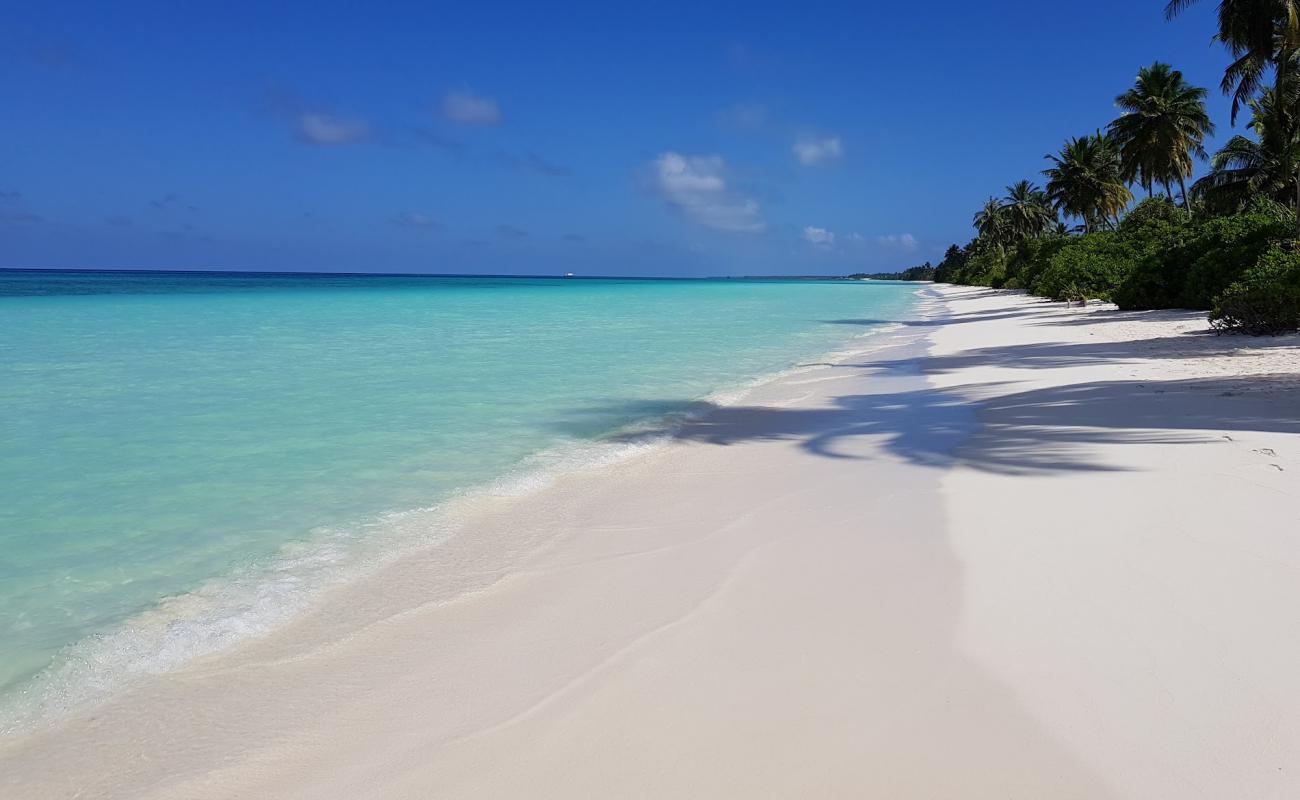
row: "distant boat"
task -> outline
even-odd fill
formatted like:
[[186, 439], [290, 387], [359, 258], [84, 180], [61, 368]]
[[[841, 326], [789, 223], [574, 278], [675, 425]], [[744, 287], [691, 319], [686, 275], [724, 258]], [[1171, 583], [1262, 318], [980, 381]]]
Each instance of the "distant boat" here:
[[563, 277], [567, 278], [571, 278], [574, 277], [574, 273], [570, 272], [566, 272]]

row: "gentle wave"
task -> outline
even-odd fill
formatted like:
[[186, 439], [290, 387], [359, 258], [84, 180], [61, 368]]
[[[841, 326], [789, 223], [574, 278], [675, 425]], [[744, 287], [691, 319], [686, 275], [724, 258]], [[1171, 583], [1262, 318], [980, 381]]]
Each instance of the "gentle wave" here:
[[[351, 529], [319, 529], [308, 540], [287, 544], [271, 562], [210, 580], [192, 592], [167, 598], [108, 633], [91, 635], [65, 648], [54, 663], [0, 702], [0, 734], [26, 734], [73, 712], [93, 706], [144, 677], [166, 673], [202, 656], [218, 653], [244, 641], [269, 634], [307, 610], [327, 589], [360, 579], [404, 557], [442, 544], [462, 530], [465, 518], [484, 500], [525, 496], [548, 487], [560, 477], [604, 468], [629, 460], [670, 440], [672, 427], [696, 419], [713, 407], [737, 404], [758, 387], [809, 368], [795, 366], [716, 391], [679, 410], [642, 419], [613, 432], [616, 441], [578, 442], [538, 453], [490, 484], [457, 492], [444, 502], [425, 508], [388, 512]], [[892, 332], [903, 326], [883, 323], [850, 339], [859, 345], [833, 351], [820, 358], [835, 360], [862, 353], [860, 340]]]

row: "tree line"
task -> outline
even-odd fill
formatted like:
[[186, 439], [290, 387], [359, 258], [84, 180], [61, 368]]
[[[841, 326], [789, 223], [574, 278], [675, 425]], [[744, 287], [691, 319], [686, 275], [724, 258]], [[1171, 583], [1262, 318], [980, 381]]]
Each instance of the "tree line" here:
[[846, 276], [850, 279], [859, 280], [863, 279], [884, 280], [919, 281], [933, 281], [936, 273], [936, 268], [927, 261], [921, 265], [910, 267], [898, 272], [857, 273]]
[[[1059, 300], [1105, 299], [1129, 309], [1186, 307], [1210, 310], [1211, 323], [1223, 330], [1275, 334], [1300, 328], [1300, 105], [1300, 0], [1222, 0], [1217, 38], [1232, 55], [1220, 88], [1232, 98], [1231, 121], [1234, 126], [1241, 111], [1249, 111], [1246, 133], [1233, 136], [1211, 156], [1204, 144], [1216, 129], [1205, 108], [1207, 89], [1190, 85], [1180, 71], [1161, 61], [1140, 69], [1134, 84], [1115, 99], [1121, 115], [1093, 133], [1068, 139], [1057, 153], [1047, 155], [1042, 187], [1029, 179], [1015, 182], [1000, 197], [990, 197], [971, 219], [976, 235], [964, 246], [952, 245], [935, 269], [935, 281], [1018, 289]], [[1175, 16], [1197, 0], [1173, 0], [1166, 5], [1166, 17]], [[1189, 185], [1197, 161], [1209, 160], [1209, 173]]]

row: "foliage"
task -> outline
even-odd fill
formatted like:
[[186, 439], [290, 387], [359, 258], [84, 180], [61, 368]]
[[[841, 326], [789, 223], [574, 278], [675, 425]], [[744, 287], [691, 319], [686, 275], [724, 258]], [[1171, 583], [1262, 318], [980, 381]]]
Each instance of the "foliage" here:
[[1119, 151], [1112, 140], [1099, 132], [1092, 136], [1077, 137], [1066, 142], [1059, 154], [1046, 156], [1054, 165], [1042, 173], [1048, 178], [1046, 195], [1058, 212], [1066, 216], [1080, 218], [1085, 232], [1091, 232], [1117, 219], [1133, 197], [1123, 180]]
[[989, 197], [980, 210], [973, 216], [972, 225], [977, 231], [980, 238], [989, 242], [1001, 243], [1007, 235], [1005, 220], [1000, 201], [994, 197]]
[[1120, 227], [1120, 233], [1138, 256], [1138, 261], [1110, 296], [1123, 309], [1182, 308], [1209, 309], [1215, 297], [1235, 280], [1273, 243], [1289, 235], [1293, 222], [1290, 212], [1277, 213], [1276, 208], [1252, 208], [1252, 213], [1198, 220], [1183, 216], [1165, 217], [1154, 200], [1135, 208]]
[[[1300, 0], [1221, 0], [1218, 10], [1219, 31], [1214, 38], [1231, 51], [1233, 60], [1225, 71], [1221, 85], [1222, 90], [1233, 97], [1231, 120], [1234, 125], [1239, 110], [1263, 87], [1263, 81], [1271, 67], [1276, 69], [1280, 78], [1293, 59], [1300, 40]], [[1165, 8], [1166, 18], [1172, 18], [1197, 0], [1169, 0]]]
[[1221, 330], [1246, 333], [1254, 335], [1277, 334], [1297, 330], [1300, 326], [1300, 255], [1293, 247], [1273, 246], [1258, 261], [1216, 299], [1210, 318], [1212, 325]]
[[1115, 288], [1110, 298], [1123, 310], [1175, 308], [1182, 306], [1180, 301], [1184, 290], [1185, 269], [1180, 259], [1166, 251], [1148, 251], [1136, 263], [1133, 268]]
[[1042, 236], [1054, 229], [1059, 221], [1046, 192], [1030, 181], [1022, 180], [1005, 188], [1007, 193], [1002, 202], [1000, 212], [1004, 220], [1004, 226], [1010, 237], [1010, 244], [1018, 244], [1030, 239]]
[[[1191, 190], [1193, 196], [1205, 212], [1222, 214], [1239, 212], [1255, 198], [1265, 198], [1289, 205], [1296, 201], [1296, 174], [1300, 164], [1300, 133], [1297, 129], [1294, 111], [1300, 93], [1292, 88], [1280, 92], [1270, 88], [1249, 103], [1252, 113], [1250, 128], [1255, 138], [1239, 135], [1230, 139], [1211, 159], [1211, 172], [1194, 183]], [[1298, 83], [1293, 80], [1289, 87], [1295, 87]]]
[[1125, 112], [1109, 125], [1109, 133], [1119, 150], [1123, 180], [1146, 188], [1149, 196], [1154, 185], [1163, 185], [1169, 194], [1171, 183], [1179, 183], [1186, 203], [1185, 179], [1192, 175], [1194, 157], [1205, 158], [1204, 139], [1215, 130], [1205, 108], [1206, 90], [1186, 83], [1181, 72], [1164, 63], [1157, 62], [1140, 70], [1134, 87], [1116, 98], [1116, 105]]
[[[978, 235], [964, 247], [951, 246], [934, 272], [937, 281], [1022, 289], [1058, 300], [1109, 299], [1128, 309], [1183, 307], [1210, 309], [1216, 328], [1271, 334], [1300, 327], [1300, 230], [1296, 210], [1300, 203], [1300, 0], [1220, 0], [1217, 38], [1233, 55], [1220, 87], [1233, 98], [1232, 121], [1243, 106], [1251, 109], [1250, 136], [1234, 136], [1211, 159], [1211, 172], [1186, 188], [1196, 158], [1205, 158], [1204, 139], [1214, 131], [1205, 109], [1205, 90], [1189, 85], [1178, 71], [1160, 61], [1140, 70], [1135, 85], [1115, 100], [1123, 112], [1103, 133], [1068, 140], [1051, 162], [1044, 191], [1025, 180], [1008, 187], [1004, 198], [990, 198], [973, 220]], [[1169, 0], [1165, 14], [1175, 16], [1197, 0]], [[1056, 215], [1079, 220], [1082, 235], [1070, 235]], [[1129, 183], [1147, 189], [1148, 199], [1133, 206]], [[1183, 209], [1173, 204], [1173, 183], [1181, 189]], [[1167, 197], [1153, 197], [1156, 185], [1163, 185]]]
[[1030, 238], [1041, 236], [1055, 228], [1058, 223], [1057, 216], [1045, 192], [1030, 181], [1023, 180], [1006, 187], [1006, 196], [1001, 199], [990, 197], [972, 219], [979, 243], [976, 250], [990, 247], [1011, 248]]
[[1278, 221], [1283, 221], [1294, 226], [1296, 218], [1295, 212], [1287, 203], [1278, 201], [1264, 196], [1257, 196], [1250, 199], [1244, 209], [1244, 213], [1266, 216]]
[[956, 276], [954, 282], [963, 284], [989, 286], [1001, 289], [1006, 276], [1006, 252], [998, 247], [970, 247], [963, 268]]
[[1190, 241], [1181, 254], [1186, 266], [1186, 275], [1178, 305], [1189, 308], [1208, 309], [1213, 305], [1214, 298], [1242, 275], [1273, 243], [1291, 235], [1291, 221], [1260, 214], [1242, 214], [1208, 220], [1200, 225], [1194, 238]]
[[1134, 267], [1139, 255], [1120, 233], [1106, 231], [1075, 237], [1051, 257], [1046, 266], [1030, 287], [1032, 292], [1057, 300], [1110, 299], [1112, 293]]
[[928, 261], [921, 265], [908, 268], [899, 272], [887, 273], [857, 273], [847, 276], [851, 279], [895, 280], [906, 281], [934, 281], [936, 270]]
[[1065, 235], [1051, 234], [1023, 241], [1010, 253], [1006, 267], [1007, 278], [1004, 287], [1030, 290], [1035, 284], [1039, 276], [1054, 256], [1072, 240]]
[[[1058, 300], [1108, 299], [1127, 309], [1168, 308], [1211, 308], [1215, 297], [1236, 280], [1273, 244], [1287, 238], [1294, 223], [1292, 212], [1267, 201], [1252, 203], [1249, 213], [1205, 219], [1192, 218], [1163, 196], [1139, 202], [1114, 230], [1076, 236], [1047, 235], [1023, 241], [1009, 250], [979, 246], [976, 239], [960, 268], [945, 273], [942, 262], [937, 272], [950, 282], [1023, 289]], [[964, 252], [951, 250], [954, 262]]]
[[1180, 306], [1186, 276], [1186, 244], [1195, 234], [1197, 227], [1193, 220], [1164, 198], [1154, 198], [1141, 204], [1133, 210], [1120, 226], [1120, 232], [1139, 256], [1132, 269], [1114, 289], [1111, 299], [1124, 309], [1170, 308]]
[[935, 282], [956, 283], [956, 278], [964, 269], [967, 256], [964, 249], [953, 243], [947, 250], [942, 260], [936, 268]]

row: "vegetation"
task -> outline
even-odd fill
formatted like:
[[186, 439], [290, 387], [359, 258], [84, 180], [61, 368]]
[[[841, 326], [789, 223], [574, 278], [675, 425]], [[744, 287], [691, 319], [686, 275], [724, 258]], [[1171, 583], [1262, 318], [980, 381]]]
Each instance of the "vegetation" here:
[[1217, 329], [1243, 332], [1256, 335], [1281, 333], [1296, 330], [1300, 325], [1300, 254], [1293, 249], [1274, 246], [1238, 280], [1225, 289], [1217, 298], [1210, 317], [1212, 323]]
[[1083, 230], [1086, 234], [1118, 222], [1120, 215], [1132, 199], [1132, 195], [1124, 182], [1119, 148], [1112, 138], [1098, 132], [1092, 136], [1079, 137], [1068, 141], [1059, 154], [1045, 156], [1055, 164], [1042, 173], [1048, 178], [1046, 194], [1057, 211], [1069, 217], [1076, 217], [1082, 220]]
[[[1251, 112], [1246, 134], [1234, 136], [1210, 157], [1204, 143], [1215, 129], [1205, 109], [1206, 89], [1190, 85], [1179, 71], [1160, 61], [1139, 70], [1135, 84], [1115, 99], [1122, 114], [1100, 131], [1068, 139], [1057, 153], [1048, 155], [1043, 189], [1026, 179], [1007, 187], [1002, 198], [990, 197], [972, 219], [975, 235], [965, 246], [952, 245], [934, 270], [934, 281], [1017, 289], [1058, 300], [1110, 299], [1124, 309], [1190, 308], [1211, 310], [1211, 323], [1219, 330], [1255, 334], [1278, 333], [1300, 329], [1300, 155], [1300, 0], [1221, 0], [1217, 38], [1232, 54], [1220, 88], [1232, 97], [1232, 124], [1243, 108]], [[1171, 0], [1165, 15], [1175, 16], [1196, 0]], [[1209, 172], [1189, 185], [1196, 162], [1209, 160]], [[1135, 204], [1133, 190], [1140, 190], [1146, 197]]]
[[851, 279], [897, 280], [908, 281], [934, 281], [935, 269], [928, 261], [924, 264], [906, 269], [900, 272], [888, 273], [858, 273], [848, 276]]
[[1205, 109], [1206, 89], [1190, 86], [1179, 72], [1167, 64], [1157, 62], [1140, 70], [1134, 87], [1117, 97], [1115, 104], [1126, 112], [1108, 126], [1109, 135], [1119, 150], [1122, 176], [1125, 181], [1144, 187], [1151, 198], [1154, 185], [1162, 185], [1172, 200], [1171, 184], [1177, 181], [1181, 196], [1186, 196], [1185, 181], [1193, 172], [1193, 156], [1205, 159], [1204, 138], [1215, 130]]
[[1284, 204], [1294, 204], [1297, 190], [1297, 170], [1300, 166], [1300, 136], [1285, 108], [1296, 106], [1296, 96], [1280, 97], [1273, 88], [1263, 90], [1258, 98], [1251, 100], [1252, 119], [1249, 127], [1256, 138], [1239, 135], [1229, 140], [1211, 159], [1211, 172], [1192, 186], [1192, 197], [1209, 213], [1231, 213], [1238, 210], [1255, 197], [1265, 197]]

